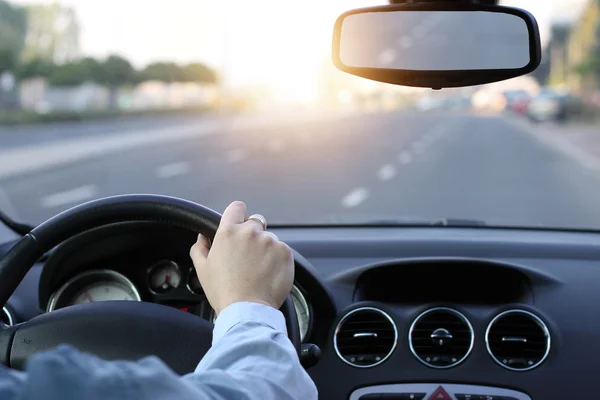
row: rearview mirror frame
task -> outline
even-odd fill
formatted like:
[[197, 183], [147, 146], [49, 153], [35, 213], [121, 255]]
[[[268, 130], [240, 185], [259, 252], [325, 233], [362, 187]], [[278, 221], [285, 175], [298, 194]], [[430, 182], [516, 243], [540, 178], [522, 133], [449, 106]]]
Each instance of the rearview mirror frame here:
[[[400, 4], [361, 8], [348, 11], [339, 16], [334, 27], [332, 47], [332, 59], [335, 67], [344, 72], [375, 81], [404, 86], [438, 89], [480, 85], [504, 80], [528, 74], [533, 71], [539, 66], [542, 57], [541, 42], [538, 24], [534, 16], [525, 10], [512, 7], [464, 3], [445, 3]], [[357, 14], [377, 12], [397, 12], [400, 11], [474, 11], [510, 14], [520, 17], [526, 24], [529, 33], [530, 61], [525, 67], [516, 69], [441, 71], [419, 71], [395, 69], [352, 67], [345, 65], [341, 60], [340, 55], [342, 24], [346, 17]]]

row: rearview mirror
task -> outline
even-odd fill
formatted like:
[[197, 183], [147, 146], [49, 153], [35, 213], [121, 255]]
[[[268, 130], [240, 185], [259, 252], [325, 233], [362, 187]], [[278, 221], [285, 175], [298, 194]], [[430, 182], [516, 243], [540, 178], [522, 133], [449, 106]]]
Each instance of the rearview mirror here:
[[333, 62], [338, 69], [351, 74], [377, 81], [407, 86], [441, 88], [477, 85], [508, 79], [526, 74], [536, 69], [541, 60], [541, 48], [539, 30], [535, 18], [526, 11], [509, 7], [474, 5], [438, 4], [425, 5], [393, 5], [352, 10], [341, 15], [335, 25], [333, 43]]

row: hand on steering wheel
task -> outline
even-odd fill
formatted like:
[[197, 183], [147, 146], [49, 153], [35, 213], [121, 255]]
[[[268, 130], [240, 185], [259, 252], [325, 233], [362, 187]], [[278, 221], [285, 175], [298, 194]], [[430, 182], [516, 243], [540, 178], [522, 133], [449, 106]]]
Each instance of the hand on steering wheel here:
[[[195, 256], [202, 279], [214, 279], [215, 285], [209, 284], [215, 307], [223, 308], [230, 301], [253, 300], [246, 296], [235, 299], [228, 295], [222, 296], [221, 290], [225, 290], [225, 276], [214, 271], [224, 263], [215, 261], [219, 254], [223, 254], [239, 273], [243, 261], [248, 268], [246, 276], [238, 278], [236, 285], [248, 284], [253, 272], [255, 285], [272, 269], [276, 272], [268, 284], [282, 283], [283, 287], [275, 290], [273, 286], [259, 286], [263, 292], [259, 299], [276, 307], [285, 298], [280, 308], [284, 315], [289, 338], [299, 353], [300, 349], [300, 333], [292, 299], [287, 295], [291, 286], [290, 260], [281, 243], [270, 234], [258, 231], [255, 220], [234, 225], [227, 223], [221, 235], [232, 235], [239, 239], [231, 241], [215, 237], [221, 218], [218, 213], [195, 203], [176, 198], [154, 195], [126, 195], [97, 200], [70, 209], [41, 224], [15, 244], [0, 261], [0, 307], [4, 306], [33, 264], [46, 252], [62, 242], [87, 230], [111, 224], [130, 221], [151, 221], [187, 229], [214, 241], [214, 248], [209, 252], [205, 263]], [[0, 322], [0, 362], [14, 368], [22, 368], [29, 357], [37, 352], [53, 348], [64, 343], [106, 359], [137, 359], [149, 355], [157, 355], [176, 372], [181, 374], [192, 372], [211, 344], [213, 325], [206, 320], [170, 307], [144, 302], [113, 302], [109, 301], [72, 306], [41, 315], [19, 325], [7, 327]], [[260, 258], [260, 248], [271, 248]], [[281, 267], [274, 267], [279, 261], [285, 261]], [[243, 242], [244, 248], [236, 249]]]
[[254, 219], [246, 219], [246, 205], [241, 202], [233, 202], [224, 212], [211, 247], [210, 241], [202, 235], [198, 235], [198, 240], [189, 252], [207, 298], [217, 315], [226, 307], [237, 302], [252, 302], [259, 303], [279, 309], [292, 288], [294, 277], [293, 258], [290, 249], [273, 234], [265, 231], [261, 217]]

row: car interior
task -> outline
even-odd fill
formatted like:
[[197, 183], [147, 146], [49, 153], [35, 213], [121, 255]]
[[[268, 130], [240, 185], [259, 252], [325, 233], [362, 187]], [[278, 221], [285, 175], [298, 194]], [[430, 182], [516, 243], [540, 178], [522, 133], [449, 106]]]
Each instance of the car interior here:
[[[476, 223], [450, 224], [445, 221], [427, 226], [382, 224], [278, 226], [268, 228], [295, 251], [295, 285], [283, 308], [291, 341], [297, 346], [301, 362], [315, 382], [321, 399], [376, 400], [525, 400], [598, 398], [592, 374], [595, 354], [600, 354], [600, 321], [597, 317], [600, 305], [600, 235], [594, 231], [527, 228], [499, 228]], [[201, 205], [173, 197], [140, 194], [113, 196], [76, 206], [31, 229], [2, 217], [14, 231], [0, 246], [0, 302], [3, 306], [0, 328], [0, 363], [21, 370], [30, 356], [65, 342], [106, 359], [135, 359], [155, 353], [178, 374], [191, 373], [210, 346], [214, 318], [188, 254], [199, 232], [213, 238], [221, 215]], [[522, 10], [480, 1], [433, 2], [401, 1], [396, 4], [348, 11], [336, 21], [333, 38], [333, 64], [350, 74], [392, 84], [439, 89], [495, 82], [529, 73], [541, 63], [540, 39], [535, 17]], [[454, 47], [455, 59], [435, 57], [437, 41], [413, 47], [416, 53], [395, 65], [380, 65], [373, 50], [382, 42], [386, 24], [407, 24], [420, 15], [439, 15], [438, 24], [451, 31], [453, 24], [494, 27], [495, 18], [499, 20], [494, 34], [480, 36], [493, 51], [479, 54], [459, 35], [441, 44]]]

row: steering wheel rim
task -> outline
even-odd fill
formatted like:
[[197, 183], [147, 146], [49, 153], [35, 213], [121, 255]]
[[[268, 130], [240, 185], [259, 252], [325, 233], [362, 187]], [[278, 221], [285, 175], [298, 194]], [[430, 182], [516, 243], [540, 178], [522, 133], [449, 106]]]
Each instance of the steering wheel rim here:
[[[136, 359], [148, 355], [157, 355], [177, 373], [191, 373], [199, 361], [209, 348], [212, 340], [212, 323], [203, 319], [169, 307], [146, 302], [99, 302], [69, 307], [38, 316], [31, 320], [10, 328], [0, 326], [0, 362], [14, 368], [22, 368], [29, 357], [37, 352], [54, 347], [61, 343], [71, 344], [83, 351], [88, 351], [106, 359]], [[93, 228], [120, 222], [135, 221], [152, 221], [186, 229], [213, 239], [222, 216], [215, 211], [193, 202], [173, 197], [154, 195], [124, 195], [99, 199], [71, 208], [39, 225], [18, 241], [0, 261], [0, 307], [4, 306], [25, 275], [39, 258], [46, 252], [69, 238]], [[301, 343], [299, 327], [291, 297], [287, 296], [281, 309], [286, 319], [288, 335], [299, 355]], [[163, 345], [170, 339], [166, 351], [158, 345]], [[103, 343], [98, 345], [99, 337]]]

